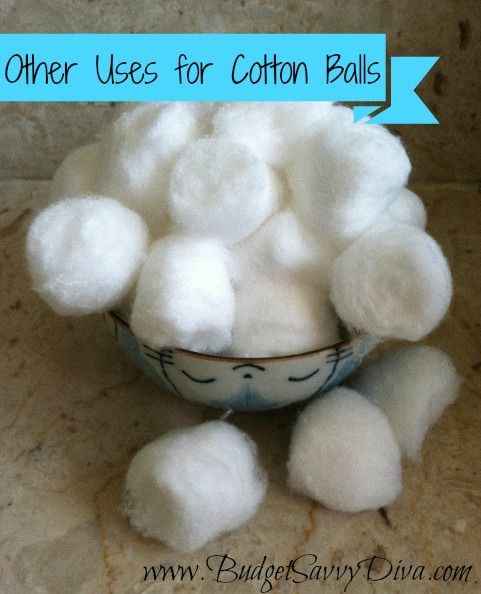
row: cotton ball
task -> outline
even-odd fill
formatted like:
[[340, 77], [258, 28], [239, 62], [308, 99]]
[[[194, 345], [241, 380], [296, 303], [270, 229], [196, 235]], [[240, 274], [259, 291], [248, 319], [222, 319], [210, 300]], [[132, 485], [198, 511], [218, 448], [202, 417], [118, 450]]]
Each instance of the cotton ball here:
[[330, 270], [336, 253], [333, 244], [325, 237], [316, 237], [299, 219], [290, 209], [285, 209], [276, 213], [265, 222], [256, 232], [234, 246], [232, 250], [234, 257], [234, 277], [238, 279], [250, 274], [284, 275], [288, 271], [314, 285], [328, 285]]
[[313, 128], [318, 127], [325, 121], [330, 110], [331, 102], [248, 102], [246, 103], [228, 103], [218, 110], [213, 119], [213, 127], [215, 136], [230, 138], [247, 146], [253, 151], [260, 160], [275, 166], [283, 166], [295, 142], [307, 134], [311, 133]]
[[276, 207], [278, 190], [273, 172], [246, 147], [233, 141], [222, 139], [201, 139], [188, 148], [177, 162], [172, 173], [169, 197], [169, 210], [172, 220], [185, 232], [212, 236], [229, 243], [233, 243], [247, 236], [263, 223]]
[[123, 116], [125, 113], [133, 111], [135, 109], [151, 105], [155, 109], [161, 109], [173, 102], [166, 101], [146, 102], [139, 103], [134, 101], [130, 102], [125, 101], [114, 104], [112, 111], [112, 116], [111, 120], [114, 121]]
[[28, 231], [26, 249], [28, 263], [35, 290], [60, 315], [80, 315], [105, 311], [115, 306], [127, 293], [135, 281], [148, 247], [148, 232], [145, 224], [139, 215], [111, 199], [98, 196], [89, 197], [69, 198], [51, 205], [35, 218]]
[[427, 430], [437, 421], [446, 407], [456, 399], [459, 383], [455, 368], [449, 356], [436, 348], [425, 346], [417, 346], [406, 348], [384, 355], [372, 364], [357, 377], [353, 387], [364, 395], [384, 412], [391, 424], [403, 454], [414, 460], [418, 456]]
[[331, 299], [340, 318], [348, 325], [374, 335], [415, 341], [421, 339], [436, 327], [446, 314], [452, 295], [451, 273], [447, 262], [437, 242], [423, 231], [410, 225], [400, 224], [378, 228], [366, 234], [349, 246], [334, 262], [331, 280]]
[[427, 216], [425, 207], [421, 199], [413, 192], [407, 188], [403, 188], [397, 198], [389, 206], [389, 213], [396, 222], [409, 224], [422, 229], [426, 229]]
[[320, 133], [316, 134], [298, 147], [287, 167], [288, 180], [293, 196], [293, 207], [305, 221], [318, 231], [327, 232], [342, 241], [351, 241], [368, 229], [396, 197], [406, 183], [410, 170], [410, 163], [400, 141], [381, 126], [347, 122], [344, 114], [338, 123], [335, 118]]
[[196, 115], [198, 131], [197, 138], [211, 135], [213, 132], [213, 119], [218, 110], [221, 109], [224, 104], [223, 102], [195, 102], [191, 103]]
[[310, 351], [338, 342], [339, 338], [337, 318], [329, 301], [327, 293], [323, 293], [319, 288], [289, 277], [271, 279], [267, 277], [259, 276], [247, 280], [237, 288], [236, 315], [231, 352], [236, 356], [245, 357], [264, 357], [279, 356]]
[[277, 164], [282, 159], [280, 153], [282, 146], [282, 131], [277, 124], [276, 111], [275, 106], [271, 103], [231, 103], [226, 105], [215, 114], [213, 122], [214, 134], [218, 136], [228, 138], [246, 145], [256, 156], [260, 160], [272, 164]]
[[299, 136], [303, 136], [314, 128], [319, 128], [327, 124], [334, 114], [338, 117], [339, 110], [349, 112], [349, 117], [352, 117], [352, 112], [346, 108], [339, 106], [334, 106], [333, 102], [327, 101], [307, 101], [305, 102], [277, 102], [273, 103], [285, 129], [292, 130], [293, 133]]
[[372, 510], [391, 504], [401, 491], [401, 455], [392, 430], [386, 417], [378, 408], [353, 390], [343, 387], [333, 390], [309, 404], [300, 415], [292, 434], [288, 466], [288, 481], [291, 488], [312, 498], [332, 509], [349, 512]]
[[57, 170], [54, 176], [50, 190], [50, 196], [52, 200], [57, 200], [61, 198], [71, 197], [84, 195], [95, 194], [97, 189], [97, 171], [100, 152], [100, 145], [96, 143], [81, 147], [71, 152], [62, 163]]
[[404, 187], [398, 196], [389, 206], [386, 210], [377, 217], [369, 231], [384, 226], [399, 223], [405, 223], [422, 229], [426, 229], [427, 217], [425, 208], [420, 198], [413, 192]]
[[175, 159], [185, 147], [204, 132], [205, 123], [200, 115], [202, 108], [190, 103], [172, 103], [166, 104], [147, 103], [125, 112], [109, 129], [102, 142], [102, 158], [99, 168], [99, 186], [103, 194], [116, 198], [124, 204], [140, 213], [148, 223], [155, 237], [163, 234], [168, 226], [166, 194], [171, 167]]
[[131, 318], [131, 328], [145, 342], [155, 347], [172, 346], [203, 352], [220, 352], [230, 346], [235, 310], [235, 298], [228, 271], [228, 254], [224, 247], [214, 240], [183, 236], [169, 236], [155, 243], [140, 273]]
[[[271, 260], [283, 269], [296, 270], [310, 268], [317, 265], [321, 269], [323, 256], [328, 260], [327, 254], [321, 252], [318, 245], [308, 231], [304, 229], [298, 218], [291, 210], [286, 210], [273, 216], [265, 226], [264, 233], [271, 239], [268, 248]], [[321, 275], [321, 270], [319, 270], [319, 275]]]
[[267, 482], [265, 473], [258, 461], [255, 444], [247, 435], [228, 423], [219, 421], [211, 421], [195, 427], [178, 429], [167, 433], [138, 452], [131, 462], [126, 479], [126, 510], [133, 526], [145, 536], [159, 539], [172, 548], [184, 552], [194, 551], [221, 534], [239, 527], [251, 519], [265, 495]]

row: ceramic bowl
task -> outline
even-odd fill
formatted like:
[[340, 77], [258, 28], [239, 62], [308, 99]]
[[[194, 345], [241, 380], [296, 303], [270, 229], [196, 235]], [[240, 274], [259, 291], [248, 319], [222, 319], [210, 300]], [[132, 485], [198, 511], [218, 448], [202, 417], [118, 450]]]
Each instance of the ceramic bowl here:
[[378, 344], [378, 339], [364, 334], [353, 335], [338, 343], [310, 352], [270, 358], [245, 358], [211, 355], [175, 348], [152, 348], [146, 345], [133, 333], [128, 324], [118, 312], [108, 312], [105, 317], [117, 341], [134, 363], [151, 378], [165, 389], [186, 399], [226, 410], [267, 410], [281, 407], [317, 396], [344, 381], [358, 366], [362, 360]]

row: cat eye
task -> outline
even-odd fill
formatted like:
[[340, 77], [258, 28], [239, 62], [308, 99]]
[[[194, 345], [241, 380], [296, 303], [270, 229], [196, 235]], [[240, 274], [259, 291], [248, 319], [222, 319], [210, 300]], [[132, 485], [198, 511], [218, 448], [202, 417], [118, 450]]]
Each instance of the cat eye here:
[[316, 375], [320, 370], [319, 368], [318, 368], [311, 373], [303, 377], [297, 378], [292, 376], [288, 377], [288, 380], [294, 382], [304, 381], [309, 379]]
[[200, 383], [205, 384], [215, 382], [216, 380], [215, 378], [203, 379], [199, 379], [192, 376], [190, 374], [183, 370], [181, 370], [182, 375], [183, 374], [191, 380], [197, 383]]

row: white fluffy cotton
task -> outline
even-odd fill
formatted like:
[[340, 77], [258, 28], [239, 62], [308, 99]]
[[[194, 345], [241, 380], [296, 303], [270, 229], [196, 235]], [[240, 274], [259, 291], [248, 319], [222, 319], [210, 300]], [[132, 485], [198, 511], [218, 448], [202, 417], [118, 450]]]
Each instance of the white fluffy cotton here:
[[316, 237], [299, 219], [290, 209], [284, 209], [275, 214], [253, 234], [233, 247], [235, 268], [233, 273], [236, 278], [245, 278], [258, 274], [268, 274], [274, 276], [292, 274], [294, 278], [301, 278], [314, 285], [328, 286], [331, 267], [336, 253], [334, 245], [325, 237]]
[[388, 210], [390, 215], [396, 222], [409, 224], [425, 230], [427, 221], [427, 215], [425, 207], [422, 201], [417, 194], [406, 188], [403, 188], [398, 196], [390, 205]]
[[230, 140], [222, 139], [202, 139], [191, 145], [178, 160], [172, 172], [169, 194], [169, 212], [172, 219], [183, 232], [206, 235], [220, 239], [229, 244], [242, 239], [257, 229], [273, 211], [277, 204], [278, 187], [272, 170], [255, 156], [246, 146]]
[[26, 253], [34, 288], [44, 300], [60, 315], [79, 315], [105, 311], [118, 304], [134, 283], [148, 248], [148, 231], [140, 216], [111, 199], [98, 196], [66, 199], [50, 206], [38, 215], [30, 226], [27, 237]]
[[278, 356], [309, 351], [338, 342], [339, 338], [337, 320], [327, 295], [322, 293], [319, 288], [292, 278], [278, 278], [272, 279], [262, 276], [244, 281], [237, 289], [236, 316], [231, 350], [234, 355], [244, 357]]
[[308, 496], [333, 509], [350, 512], [375, 509], [392, 503], [401, 491], [401, 455], [392, 430], [386, 417], [378, 408], [353, 390], [346, 388], [336, 388], [307, 406], [301, 414], [293, 431], [288, 464], [289, 486], [295, 490]]
[[209, 110], [201, 104], [181, 103], [146, 103], [122, 114], [107, 131], [101, 144], [101, 160], [99, 166], [99, 188], [102, 193], [117, 199], [143, 216], [155, 236], [159, 236], [168, 227], [166, 195], [171, 167], [181, 151], [197, 138], [208, 131], [208, 127], [205, 112]]
[[[427, 214], [420, 199], [405, 187], [411, 167], [401, 142], [381, 126], [353, 122], [352, 109], [327, 102], [276, 102], [222, 103], [156, 102], [126, 108], [100, 138], [100, 143], [81, 148], [70, 155], [57, 171], [52, 188], [53, 196], [76, 196], [93, 193], [113, 198], [141, 215], [157, 243], [143, 269], [131, 316], [134, 330], [148, 344], [175, 346], [215, 353], [229, 351], [234, 338], [233, 353], [254, 356], [270, 356], [313, 349], [337, 340], [337, 318], [326, 296], [332, 281], [331, 298], [336, 311], [347, 325], [381, 336], [417, 340], [434, 328], [446, 312], [451, 295], [451, 281], [447, 264], [436, 242], [412, 227], [425, 228]], [[99, 293], [97, 310], [114, 301]], [[72, 308], [62, 305], [68, 290], [55, 306], [67, 313]], [[43, 280], [40, 284], [47, 300], [52, 293]], [[66, 283], [71, 286], [72, 267], [67, 263]], [[96, 300], [91, 296], [84, 307], [89, 312]], [[92, 289], [99, 283], [93, 272]], [[134, 278], [127, 264], [125, 275]], [[139, 254], [133, 249], [132, 260]]]
[[71, 152], [60, 165], [54, 176], [50, 190], [50, 196], [52, 200], [57, 200], [62, 198], [96, 194], [98, 182], [97, 178], [100, 150], [100, 146], [97, 142], [79, 148]]
[[230, 346], [235, 312], [235, 296], [228, 272], [228, 253], [222, 245], [214, 240], [184, 236], [169, 236], [155, 243], [140, 272], [131, 318], [131, 328], [145, 342], [155, 347], [172, 346], [203, 352], [221, 352]]
[[421, 339], [436, 327], [447, 312], [452, 294], [451, 274], [445, 258], [437, 242], [422, 230], [412, 226], [399, 224], [376, 229], [364, 235], [349, 246], [334, 262], [332, 275], [331, 298], [339, 317], [348, 325], [374, 335], [415, 341]]
[[353, 387], [364, 395], [385, 413], [393, 429], [403, 454], [413, 459], [418, 456], [427, 430], [437, 421], [446, 407], [456, 399], [459, 383], [459, 379], [450, 357], [445, 353], [435, 348], [427, 346], [414, 346], [405, 348], [381, 357], [356, 377]]
[[404, 187], [398, 195], [385, 211], [378, 216], [375, 220], [369, 231], [388, 225], [398, 224], [396, 223], [408, 224], [424, 230], [426, 228], [427, 218], [426, 210], [422, 201], [415, 193]]
[[126, 510], [133, 526], [145, 536], [159, 539], [174, 549], [184, 552], [194, 551], [221, 534], [239, 527], [254, 515], [265, 494], [266, 486], [266, 475], [257, 460], [256, 446], [247, 435], [228, 423], [213, 421], [191, 428], [181, 429], [169, 432], [140, 450], [132, 460], [126, 479]]
[[[293, 196], [293, 207], [305, 221], [320, 233], [328, 233], [342, 241], [350, 241], [367, 230], [396, 197], [407, 181], [410, 170], [410, 162], [400, 141], [381, 126], [355, 123], [345, 115], [346, 108], [332, 107], [332, 116], [328, 125], [301, 144], [293, 154], [287, 168], [288, 180]], [[340, 118], [334, 116], [339, 112]]]
[[277, 167], [283, 166], [298, 143], [306, 135], [312, 134], [313, 130], [321, 128], [329, 118], [331, 105], [329, 102], [317, 102], [303, 103], [301, 108], [298, 103], [286, 102], [249, 102], [247, 103], [227, 103], [218, 110], [213, 119], [214, 134], [220, 137], [229, 138], [246, 145], [253, 151], [260, 160]]

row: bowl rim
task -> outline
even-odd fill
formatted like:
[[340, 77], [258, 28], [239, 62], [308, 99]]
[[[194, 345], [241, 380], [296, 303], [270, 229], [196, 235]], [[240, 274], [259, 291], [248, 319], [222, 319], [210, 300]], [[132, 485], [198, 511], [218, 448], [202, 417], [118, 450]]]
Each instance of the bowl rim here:
[[[303, 352], [272, 357], [244, 357], [209, 354], [182, 348], [176, 347], [168, 347], [173, 351], [188, 355], [194, 358], [209, 360], [231, 362], [243, 362], [250, 361], [271, 362], [296, 359], [319, 354], [325, 351], [342, 348], [350, 344], [354, 338], [358, 338], [369, 337], [367, 333], [355, 331], [349, 335], [349, 337], [321, 348]], [[131, 328], [129, 324], [118, 310], [110, 310], [103, 315], [109, 315], [121, 323], [143, 344]], [[164, 347], [155, 347], [155, 349], [161, 349]], [[154, 348], [147, 345], [144, 345], [148, 348]]]

